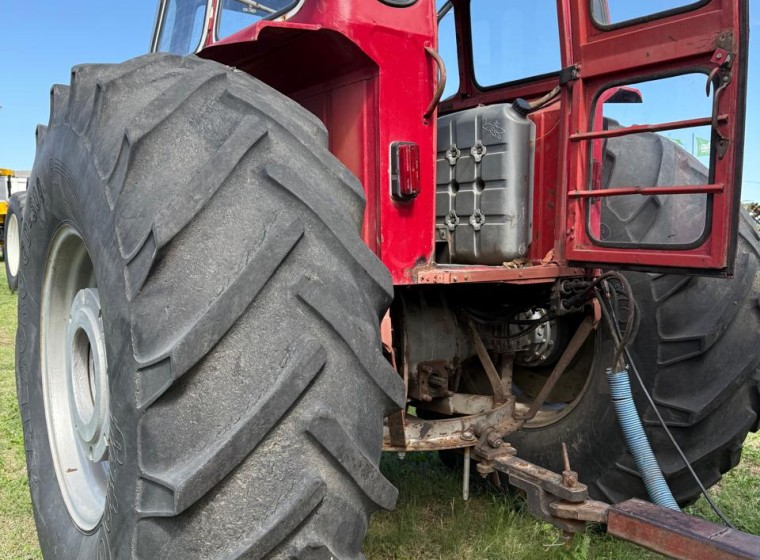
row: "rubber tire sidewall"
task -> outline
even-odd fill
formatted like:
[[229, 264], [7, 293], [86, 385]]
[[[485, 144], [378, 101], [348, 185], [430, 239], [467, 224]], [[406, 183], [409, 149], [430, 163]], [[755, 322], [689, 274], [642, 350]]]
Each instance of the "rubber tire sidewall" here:
[[[129, 313], [123, 278], [124, 263], [119, 255], [111, 214], [105, 196], [105, 187], [91, 162], [88, 150], [68, 127], [60, 126], [49, 133], [46, 144], [49, 148], [37, 156], [41, 168], [35, 167], [33, 174], [38, 179], [29, 193], [23, 227], [20, 271], [19, 316], [16, 351], [17, 381], [28, 461], [29, 480], [41, 548], [45, 558], [110, 558], [126, 556], [130, 547], [138, 476], [134, 442], [138, 417], [135, 404], [134, 362], [129, 327]], [[65, 224], [73, 226], [83, 239], [93, 264], [102, 307], [108, 360], [111, 425], [109, 456], [110, 470], [104, 516], [98, 526], [89, 534], [82, 533], [72, 520], [63, 499], [52, 460], [45, 415], [41, 371], [40, 334], [42, 287], [50, 244], [59, 228]], [[119, 372], [114, 370], [115, 363], [120, 366]]]
[[[563, 471], [561, 445], [567, 443], [572, 468], [577, 471], [593, 499], [620, 501], [633, 497], [649, 499], [629, 452], [612, 405], [606, 371], [612, 360], [612, 343], [608, 332], [600, 326], [595, 332], [595, 353], [586, 389], [568, 414], [553, 424], [535, 428], [525, 428], [506, 438], [517, 450], [520, 457], [557, 472]], [[625, 274], [631, 283], [642, 319], [638, 334], [631, 346], [632, 354], [644, 383], [650, 390], [670, 372], [657, 364], [657, 345], [660, 341], [657, 317], [658, 307], [651, 294], [652, 275], [630, 272]], [[723, 414], [723, 426], [732, 439], [746, 434], [747, 427], [732, 424], [740, 411], [752, 406], [749, 386], [752, 367], [746, 367], [742, 376], [733, 380], [734, 391], [710, 404], [712, 408], [700, 422], [705, 422], [717, 415]], [[674, 459], [675, 452], [658, 427], [646, 427], [658, 461], [675, 461], [680, 471], [668, 481], [675, 498], [682, 506], [693, 502], [699, 495], [699, 490], [679, 459]], [[717, 482], [715, 469], [725, 472], [734, 465], [724, 464], [725, 458], [717, 452], [729, 452], [728, 448], [721, 447], [703, 458], [706, 462], [694, 466], [707, 487]], [[631, 373], [631, 385], [635, 402], [647, 425], [655, 420], [638, 384]], [[699, 444], [688, 432], [698, 429], [693, 425], [684, 432], [682, 428], [674, 431], [688, 457], [698, 451]], [[746, 237], [747, 229], [739, 233], [739, 254], [757, 258], [757, 251]], [[747, 332], [743, 332], [737, 318], [721, 336], [732, 337], [743, 336], [743, 347], [747, 347]], [[690, 277], [687, 289], [696, 290], [702, 279]], [[725, 290], [731, 289], [728, 283], [743, 281], [736, 278], [728, 280], [708, 280], [708, 282], [725, 282]], [[695, 392], [697, 387], [684, 387], [684, 394]], [[700, 367], [701, 356], [691, 360], [695, 367]], [[741, 222], [740, 228], [749, 227]], [[746, 218], [740, 215], [739, 222]]]
[[[605, 372], [613, 357], [613, 342], [600, 325], [592, 334], [593, 340], [587, 343], [592, 345], [593, 359], [589, 376], [582, 394], [572, 405], [573, 409], [555, 422], [539, 427], [522, 429], [505, 438], [517, 449], [519, 456], [555, 472], [560, 472], [564, 469], [562, 457], [562, 444], [566, 443], [571, 462], [576, 459], [576, 470], [581, 470], [583, 483], [588, 483], [603, 475], [625, 450], [625, 442], [619, 429], [610, 394]], [[601, 498], [592, 491], [592, 497]]]

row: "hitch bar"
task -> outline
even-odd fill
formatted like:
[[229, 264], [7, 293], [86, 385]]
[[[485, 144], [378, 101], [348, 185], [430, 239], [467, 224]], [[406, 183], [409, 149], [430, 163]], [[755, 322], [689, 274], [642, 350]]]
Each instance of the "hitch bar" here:
[[608, 534], [676, 559], [693, 560], [760, 560], [760, 537], [719, 525], [638, 499], [633, 499], [614, 505], [589, 499], [586, 485], [578, 482], [577, 474], [569, 468], [569, 461], [565, 452], [565, 470], [561, 475], [518, 458], [513, 447], [506, 443], [499, 448], [483, 453], [476, 447], [473, 454], [481, 461], [477, 469], [484, 477], [496, 470], [506, 474], [510, 484], [526, 491], [527, 508], [531, 514], [571, 534], [584, 530], [588, 522], [606, 524]]
[[637, 499], [632, 499], [609, 508], [606, 528], [609, 534], [634, 543], [664, 555], [678, 559], [719, 560], [717, 559], [760, 559], [760, 537], [752, 535]]

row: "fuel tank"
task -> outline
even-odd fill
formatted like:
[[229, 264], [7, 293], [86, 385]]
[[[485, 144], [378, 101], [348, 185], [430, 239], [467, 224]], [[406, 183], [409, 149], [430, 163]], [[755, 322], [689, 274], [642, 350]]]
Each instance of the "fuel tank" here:
[[438, 134], [436, 180], [436, 243], [447, 244], [447, 250], [435, 252], [450, 263], [497, 265], [526, 256], [532, 235], [532, 198], [535, 143], [535, 126], [527, 117], [524, 106], [516, 103], [478, 107], [438, 118]]

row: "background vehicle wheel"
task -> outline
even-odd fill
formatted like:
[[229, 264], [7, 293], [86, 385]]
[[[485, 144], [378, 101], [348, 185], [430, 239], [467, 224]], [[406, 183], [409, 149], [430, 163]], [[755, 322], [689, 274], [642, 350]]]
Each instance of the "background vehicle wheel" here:
[[[756, 307], [760, 291], [760, 243], [752, 219], [742, 210], [734, 278], [726, 280], [691, 276], [626, 273], [638, 304], [642, 323], [631, 348], [635, 362], [667, 423], [707, 488], [739, 462], [742, 444], [748, 432], [757, 430], [760, 411], [760, 343], [760, 315]], [[604, 371], [611, 363], [611, 345], [608, 335], [597, 336], [591, 372], [584, 390], [567, 413], [556, 421], [527, 428], [509, 438], [524, 458], [561, 472], [561, 442], [568, 443], [572, 465], [595, 498], [616, 502], [635, 496], [647, 499], [646, 492], [626, 447], [613, 410]], [[700, 163], [667, 139], [655, 134], [641, 134], [608, 140], [604, 186], [672, 184], [675, 175], [685, 184], [705, 181], [705, 170]], [[645, 240], [667, 238], [685, 218], [696, 221], [705, 204], [702, 195], [683, 197], [622, 197], [611, 200], [602, 210], [602, 223], [616, 239]], [[657, 457], [677, 501], [683, 505], [698, 499], [700, 491], [674, 450], [632, 378], [634, 396]]]
[[38, 148], [24, 229], [17, 343], [17, 382], [34, 510], [42, 551], [47, 558], [236, 558], [240, 557], [357, 558], [371, 511], [393, 506], [398, 492], [378, 471], [383, 417], [403, 405], [403, 384], [381, 353], [379, 323], [393, 295], [389, 273], [358, 237], [365, 203], [360, 185], [327, 150], [326, 131], [312, 114], [249, 76], [210, 61], [151, 54], [119, 65], [83, 65], [73, 69], [71, 87], [53, 86], [50, 126], [38, 128]]
[[13, 194], [10, 199], [3, 234], [3, 249], [7, 282], [10, 290], [14, 292], [18, 289], [18, 271], [20, 263], [21, 249], [21, 236], [24, 208], [26, 200], [26, 192], [22, 192]]

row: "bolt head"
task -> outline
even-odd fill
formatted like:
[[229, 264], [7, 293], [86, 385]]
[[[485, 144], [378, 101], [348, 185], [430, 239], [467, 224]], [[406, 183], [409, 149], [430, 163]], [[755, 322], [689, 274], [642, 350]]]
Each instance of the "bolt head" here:
[[562, 476], [562, 481], [563, 485], [571, 488], [577, 486], [578, 482], [578, 474], [574, 471], [563, 471]]

